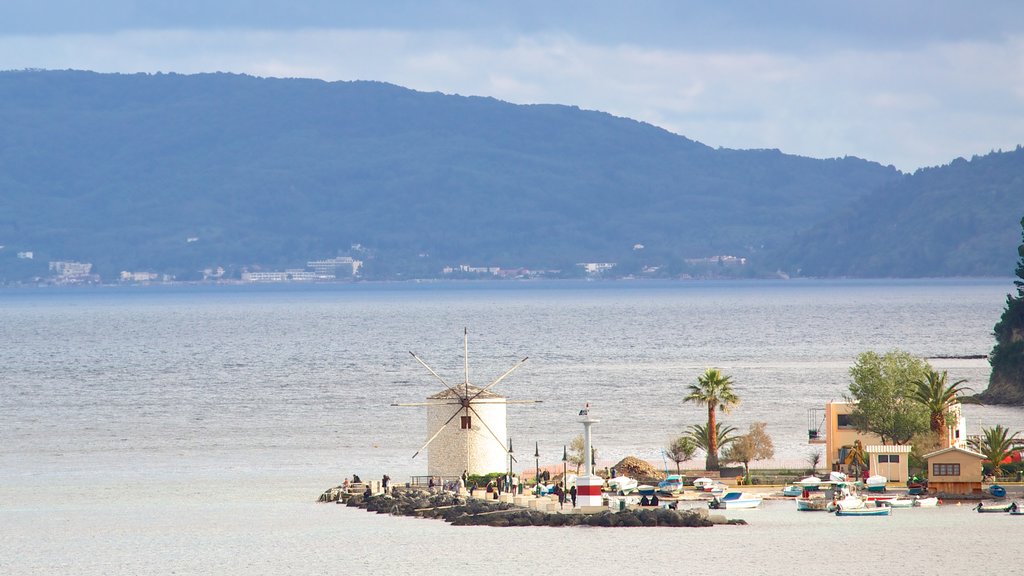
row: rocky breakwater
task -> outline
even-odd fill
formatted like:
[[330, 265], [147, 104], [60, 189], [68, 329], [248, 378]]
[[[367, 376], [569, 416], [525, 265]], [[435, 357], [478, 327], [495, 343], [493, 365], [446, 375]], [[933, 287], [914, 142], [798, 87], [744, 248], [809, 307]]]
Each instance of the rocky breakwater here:
[[609, 510], [591, 514], [575, 513], [569, 510], [562, 512], [546, 512], [488, 500], [466, 497], [449, 493], [433, 494], [420, 490], [395, 490], [390, 495], [379, 494], [366, 497], [362, 494], [351, 494], [331, 488], [320, 497], [321, 502], [336, 502], [378, 513], [439, 519], [457, 526], [532, 526], [665, 527], [707, 527], [717, 524], [746, 524], [743, 520], [727, 520], [721, 516], [708, 514], [706, 510], [676, 510], [652, 507], [613, 512]]

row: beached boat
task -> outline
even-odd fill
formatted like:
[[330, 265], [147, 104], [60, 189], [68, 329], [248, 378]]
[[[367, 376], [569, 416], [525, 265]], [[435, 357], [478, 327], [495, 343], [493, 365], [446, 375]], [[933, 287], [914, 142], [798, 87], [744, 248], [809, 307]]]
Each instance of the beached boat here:
[[697, 489], [702, 491], [706, 491], [718, 481], [711, 478], [702, 477], [694, 480], [692, 484]]
[[658, 493], [668, 495], [674, 495], [683, 491], [683, 485], [684, 483], [682, 475], [670, 475], [664, 480], [658, 483]]
[[1006, 493], [1005, 488], [997, 484], [993, 484], [989, 489], [990, 494], [994, 497], [1001, 498], [1005, 497]]
[[803, 487], [793, 484], [785, 486], [782, 492], [783, 496], [792, 497], [798, 497], [802, 495], [803, 491]]
[[636, 480], [626, 476], [617, 476], [607, 481], [609, 491], [619, 495], [626, 495], [635, 491], [638, 487], [638, 483]]
[[932, 507], [937, 506], [939, 502], [939, 498], [932, 496], [934, 497], [922, 498], [918, 498], [914, 500], [913, 507]]
[[740, 492], [730, 492], [719, 497], [716, 497], [709, 503], [709, 507], [713, 509], [746, 509], [758, 507], [762, 501], [762, 497], [754, 495], [750, 495]]
[[829, 481], [835, 483], [847, 483], [848, 479], [847, 475], [841, 472], [836, 471], [832, 471], [829, 475]]
[[870, 492], [881, 492], [885, 491], [887, 480], [886, 476], [874, 475], [867, 478], [864, 483], [866, 488]]
[[803, 479], [795, 483], [797, 485], [806, 490], [811, 491], [818, 490], [822, 488], [823, 481], [815, 476], [811, 476]]
[[657, 490], [655, 486], [645, 484], [637, 486], [636, 491], [639, 495], [649, 497], [654, 495]]
[[840, 508], [835, 511], [836, 516], [886, 516], [890, 514], [892, 509], [889, 507], [861, 508], [851, 509]]
[[1008, 503], [1006, 504], [978, 504], [974, 509], [981, 513], [1003, 513], [1011, 511], [1011, 508], [1015, 506], [1015, 503]]

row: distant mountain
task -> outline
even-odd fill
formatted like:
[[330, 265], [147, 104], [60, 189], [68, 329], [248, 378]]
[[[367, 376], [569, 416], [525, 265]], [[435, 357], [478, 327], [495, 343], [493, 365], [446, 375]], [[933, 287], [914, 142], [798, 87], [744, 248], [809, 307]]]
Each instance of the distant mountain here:
[[1011, 276], [1014, 270], [1021, 219], [1024, 215], [1024, 148], [1008, 152], [995, 152], [968, 160], [958, 159], [945, 166], [920, 170], [889, 183], [872, 193], [856, 199], [845, 211], [800, 233], [774, 256], [780, 266], [798, 274], [814, 276], [897, 277], [954, 276]]
[[[244, 266], [282, 269], [341, 254], [359, 243], [367, 277], [437, 276], [445, 265], [574, 269], [578, 261], [618, 262], [617, 274], [656, 269], [663, 275], [707, 272], [693, 261], [727, 255], [749, 258], [749, 265], [729, 273], [754, 274], [802, 268], [808, 273], [876, 274], [877, 267], [842, 265], [869, 251], [922, 250], [947, 240], [949, 231], [888, 244], [881, 231], [863, 251], [823, 249], [814, 243], [861, 241], [829, 232], [832, 223], [793, 240], [795, 235], [850, 209], [859, 230], [897, 210], [907, 185], [947, 191], [942, 201], [913, 204], [922, 220], [948, 222], [963, 239], [956, 257], [926, 259], [900, 275], [918, 275], [933, 265], [935, 274], [1007, 273], [998, 261], [1014, 247], [1014, 227], [1008, 227], [1006, 245], [995, 250], [997, 224], [1022, 215], [1003, 188], [986, 190], [1004, 200], [961, 201], [960, 190], [974, 190], [974, 161], [907, 176], [892, 168], [855, 158], [816, 160], [769, 150], [714, 149], [647, 124], [563, 105], [514, 105], [492, 99], [418, 92], [382, 83], [259, 78], [229, 74], [102, 74], [74, 71], [0, 72], [0, 271], [0, 283], [45, 273], [48, 260], [88, 261], [107, 280], [122, 270], [147, 270], [191, 278], [202, 268], [223, 266], [233, 275]], [[947, 214], [940, 209], [954, 200], [974, 206], [968, 219], [959, 207]], [[33, 260], [14, 257], [31, 250]]]

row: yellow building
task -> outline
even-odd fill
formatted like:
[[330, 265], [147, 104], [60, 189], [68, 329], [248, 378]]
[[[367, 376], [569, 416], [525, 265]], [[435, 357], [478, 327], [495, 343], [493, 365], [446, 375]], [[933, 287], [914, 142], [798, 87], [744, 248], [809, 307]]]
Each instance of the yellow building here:
[[928, 493], [970, 494], [982, 491], [982, 463], [986, 458], [976, 452], [953, 446], [924, 455], [928, 463]]
[[[851, 450], [859, 443], [869, 457], [868, 466], [872, 473], [879, 474], [895, 482], [905, 481], [908, 477], [908, 461], [911, 447], [907, 445], [901, 446], [885, 445], [877, 434], [858, 431], [853, 425], [852, 414], [856, 406], [855, 402], [833, 401], [826, 403], [823, 414], [821, 409], [812, 409], [809, 415], [808, 430], [810, 444], [825, 444], [824, 459], [832, 471], [849, 471], [845, 463]], [[950, 424], [940, 439], [941, 448], [955, 447], [966, 450], [966, 424], [961, 412], [961, 406], [958, 402], [950, 410]]]

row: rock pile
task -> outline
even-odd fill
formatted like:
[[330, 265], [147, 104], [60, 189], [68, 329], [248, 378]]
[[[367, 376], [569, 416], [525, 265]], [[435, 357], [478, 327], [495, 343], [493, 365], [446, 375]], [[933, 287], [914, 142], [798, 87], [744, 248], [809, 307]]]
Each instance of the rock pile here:
[[627, 476], [639, 480], [660, 480], [665, 478], [664, 473], [660, 471], [649, 463], [634, 456], [627, 456], [614, 466], [615, 474], [621, 476]]
[[661, 508], [649, 508], [616, 512], [606, 511], [597, 514], [551, 513], [517, 507], [510, 504], [478, 499], [469, 499], [451, 494], [431, 494], [418, 489], [397, 491], [389, 495], [376, 495], [365, 498], [360, 494], [347, 494], [340, 496], [332, 489], [325, 492], [321, 497], [322, 502], [334, 501], [373, 512], [405, 516], [416, 516], [440, 519], [458, 526], [478, 525], [499, 527], [510, 526], [590, 526], [613, 527], [668, 526], [689, 527], [706, 527], [718, 523], [709, 518], [706, 510], [682, 511]]

